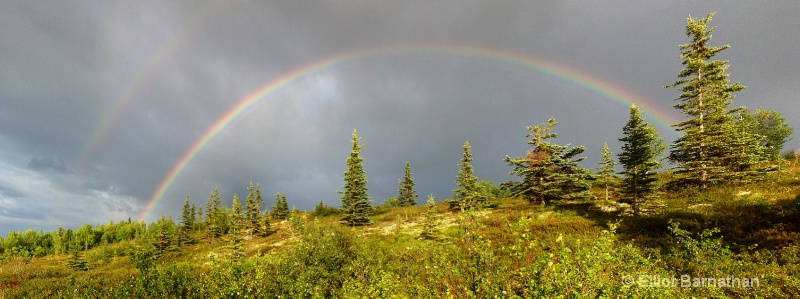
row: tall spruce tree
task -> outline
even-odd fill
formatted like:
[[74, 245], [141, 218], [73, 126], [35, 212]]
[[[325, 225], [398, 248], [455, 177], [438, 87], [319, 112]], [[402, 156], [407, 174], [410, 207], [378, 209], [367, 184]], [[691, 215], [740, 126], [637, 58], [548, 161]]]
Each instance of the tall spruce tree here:
[[613, 159], [612, 154], [606, 141], [601, 149], [601, 158], [599, 163], [600, 167], [598, 168], [597, 179], [596, 183], [603, 187], [604, 189], [605, 200], [609, 200], [611, 191], [617, 183], [617, 178], [614, 169], [617, 162]]
[[623, 177], [619, 191], [622, 197], [620, 201], [631, 204], [634, 216], [640, 215], [643, 206], [649, 200], [655, 197], [655, 193], [659, 187], [658, 183], [657, 170], [662, 166], [658, 158], [664, 148], [656, 130], [651, 124], [646, 123], [635, 104], [630, 106], [630, 119], [623, 129], [623, 137], [618, 140], [622, 142], [622, 151], [619, 155], [619, 161], [623, 168], [621, 173]]
[[398, 196], [397, 199], [399, 206], [403, 207], [412, 206], [416, 206], [416, 199], [418, 196], [414, 189], [414, 182], [411, 176], [410, 162], [406, 162], [405, 167], [403, 180], [399, 180]]
[[485, 207], [487, 206], [487, 198], [480, 190], [477, 177], [473, 176], [474, 170], [470, 162], [473, 160], [470, 150], [471, 148], [467, 140], [464, 142], [463, 149], [463, 153], [460, 165], [460, 169], [456, 179], [456, 184], [460, 188], [453, 190], [453, 199], [449, 201], [449, 209], [453, 210], [460, 209], [473, 209]]
[[190, 230], [194, 230], [197, 228], [198, 224], [198, 220], [197, 213], [198, 211], [194, 203], [191, 204], [190, 212], [191, 216], [190, 217], [190, 221], [192, 224], [189, 228]]
[[684, 134], [671, 145], [669, 160], [677, 164], [675, 171], [676, 180], [672, 184], [683, 185], [695, 185], [703, 188], [725, 182], [742, 182], [757, 177], [758, 173], [752, 169], [759, 160], [757, 157], [760, 149], [757, 139], [747, 133], [737, 132], [733, 115], [739, 109], [729, 110], [733, 100], [733, 93], [745, 89], [738, 83], [730, 84], [728, 80], [729, 74], [724, 72], [728, 67], [727, 61], [710, 60], [719, 52], [730, 47], [726, 45], [717, 47], [707, 45], [715, 28], [708, 28], [707, 23], [712, 20], [713, 13], [709, 13], [704, 19], [687, 18], [686, 35], [691, 38], [691, 42], [680, 46], [684, 68], [678, 75], [679, 80], [665, 87], [676, 87], [683, 92], [674, 100], [679, 102], [673, 106], [681, 111], [689, 118], [672, 126]]
[[256, 215], [257, 213], [257, 218], [261, 216], [262, 212], [264, 212], [264, 200], [262, 196], [259, 183], [256, 184], [255, 195], [255, 204], [257, 208]]
[[244, 222], [244, 218], [242, 214], [242, 209], [241, 202], [237, 194], [234, 194], [231, 207], [231, 211], [229, 219], [230, 219], [232, 225], [237, 226], [241, 226]]
[[585, 151], [583, 146], [571, 147], [567, 145], [563, 146], [550, 143], [547, 139], [556, 138], [558, 134], [550, 132], [557, 123], [554, 118], [550, 118], [546, 126], [540, 124], [533, 127], [527, 126], [530, 132], [525, 137], [532, 137], [527, 143], [534, 146], [527, 152], [526, 156], [514, 158], [506, 156], [504, 161], [514, 168], [509, 174], [521, 176], [522, 180], [517, 182], [513, 181], [503, 183], [503, 186], [511, 190], [513, 196], [520, 196], [532, 203], [538, 201], [543, 205], [555, 200], [586, 199], [591, 198], [589, 181], [593, 179], [591, 173], [578, 165], [585, 157], [576, 157]]
[[244, 218], [245, 229], [251, 237], [254, 235], [261, 235], [261, 221], [260, 217], [261, 207], [257, 201], [257, 196], [251, 180], [248, 189], [248, 194], [246, 198], [245, 207], [245, 220]]
[[207, 202], [205, 223], [206, 227], [206, 238], [209, 243], [214, 239], [222, 234], [222, 225], [220, 225], [221, 213], [221, 200], [219, 192], [217, 187], [216, 186], [212, 192], [209, 195]]
[[360, 157], [360, 151], [363, 146], [359, 144], [360, 139], [357, 135], [356, 129], [352, 134], [352, 148], [349, 157], [345, 160], [348, 168], [344, 173], [344, 191], [338, 191], [341, 195], [342, 206], [345, 216], [341, 219], [343, 223], [352, 226], [356, 226], [365, 225], [371, 223], [370, 217], [373, 211], [367, 191], [367, 180], [362, 165], [363, 158]]
[[190, 232], [194, 224], [194, 214], [189, 203], [190, 199], [189, 195], [187, 195], [185, 201], [182, 211], [182, 215], [179, 229], [176, 237], [178, 241], [176, 245], [179, 246], [183, 246], [194, 243], [194, 240], [191, 239]]
[[187, 194], [184, 205], [183, 204], [182, 212], [181, 223], [180, 221], [181, 226], [187, 230], [191, 229], [193, 225], [193, 218], [194, 214], [189, 203], [191, 197]]
[[285, 220], [287, 217], [289, 212], [288, 205], [285, 194], [280, 193], [276, 193], [275, 196], [276, 204], [272, 212], [272, 216], [277, 219], [281, 219]]

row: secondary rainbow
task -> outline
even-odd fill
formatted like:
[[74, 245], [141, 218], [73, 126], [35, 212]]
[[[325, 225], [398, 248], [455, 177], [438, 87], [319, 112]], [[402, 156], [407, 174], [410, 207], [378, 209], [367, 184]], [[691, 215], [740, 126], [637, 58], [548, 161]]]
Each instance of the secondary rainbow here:
[[171, 169], [157, 187], [140, 215], [140, 219], [145, 220], [152, 210], [156, 206], [175, 179], [200, 151], [231, 122], [255, 105], [290, 84], [315, 73], [354, 60], [384, 55], [393, 55], [419, 53], [454, 55], [499, 62], [524, 67], [538, 72], [576, 85], [626, 108], [632, 103], [638, 105], [650, 121], [663, 129], [671, 130], [669, 124], [678, 122], [675, 118], [652, 102], [620, 86], [569, 66], [537, 57], [529, 54], [482, 46], [426, 43], [426, 44], [397, 45], [362, 48], [331, 55], [288, 72], [262, 86], [237, 102], [233, 107], [226, 112], [207, 130], [198, 138]]
[[87, 140], [82, 148], [73, 168], [74, 175], [81, 176], [87, 162], [100, 148], [118, 122], [122, 117], [126, 107], [131, 103], [137, 90], [144, 85], [154, 72], [181, 47], [187, 38], [197, 31], [206, 20], [223, 11], [223, 2], [218, 3], [213, 2], [198, 9], [190, 15], [173, 37], [165, 41], [141, 67], [135, 71], [130, 81], [112, 101], [106, 106], [92, 132], [87, 136]]

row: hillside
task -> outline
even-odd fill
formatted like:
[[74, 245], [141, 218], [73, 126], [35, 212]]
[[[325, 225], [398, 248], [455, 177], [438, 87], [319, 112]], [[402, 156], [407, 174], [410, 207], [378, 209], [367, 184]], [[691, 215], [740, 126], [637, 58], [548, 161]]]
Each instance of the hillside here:
[[89, 270], [81, 271], [69, 266], [70, 255], [48, 255], [29, 259], [7, 256], [0, 270], [0, 298], [190, 298], [339, 297], [456, 298], [479, 297], [674, 297], [799, 297], [800, 291], [800, 169], [796, 162], [786, 170], [773, 174], [768, 181], [746, 186], [713, 188], [704, 192], [689, 189], [664, 193], [638, 217], [623, 214], [615, 201], [561, 202], [544, 207], [513, 198], [500, 199], [500, 208], [475, 211], [447, 211], [447, 203], [437, 203], [438, 240], [418, 239], [427, 207], [377, 208], [371, 225], [353, 228], [339, 225], [340, 213], [298, 212], [290, 220], [272, 221], [273, 233], [266, 237], [248, 237], [247, 233], [229, 234], [208, 242], [200, 229], [191, 234], [196, 243], [166, 251], [149, 261], [146, 250], [152, 237], [97, 246], [80, 254]]

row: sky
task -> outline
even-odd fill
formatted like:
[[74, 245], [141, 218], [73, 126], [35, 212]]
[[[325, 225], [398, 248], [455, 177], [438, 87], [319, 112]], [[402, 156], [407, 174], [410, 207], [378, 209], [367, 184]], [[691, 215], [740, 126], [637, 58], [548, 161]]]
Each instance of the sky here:
[[[735, 94], [734, 105], [779, 111], [793, 128], [800, 128], [800, 74], [799, 1], [456, 1], [2, 1], [0, 13], [0, 235], [10, 230], [72, 228], [130, 219], [152, 221], [164, 214], [178, 220], [185, 197], [201, 208], [215, 186], [228, 206], [236, 193], [243, 198], [251, 181], [259, 184], [268, 206], [274, 203], [274, 193], [284, 192], [290, 205], [309, 211], [319, 202], [338, 207], [353, 129], [361, 139], [370, 198], [375, 206], [396, 195], [405, 162], [410, 162], [420, 204], [432, 193], [438, 202], [451, 197], [465, 140], [470, 142], [476, 177], [498, 183], [514, 179], [503, 157], [523, 155], [528, 148], [525, 128], [557, 118], [555, 143], [586, 146], [584, 167], [596, 168], [604, 141], [616, 155], [630, 104], [637, 104], [669, 143], [680, 135], [668, 126], [685, 118], [672, 106], [680, 91], [666, 88], [682, 68], [678, 45], [688, 42], [685, 32], [686, 17], [700, 18], [715, 10], [712, 45], [732, 45], [715, 58], [729, 61], [730, 80], [749, 87]], [[800, 148], [796, 133], [784, 150]]]

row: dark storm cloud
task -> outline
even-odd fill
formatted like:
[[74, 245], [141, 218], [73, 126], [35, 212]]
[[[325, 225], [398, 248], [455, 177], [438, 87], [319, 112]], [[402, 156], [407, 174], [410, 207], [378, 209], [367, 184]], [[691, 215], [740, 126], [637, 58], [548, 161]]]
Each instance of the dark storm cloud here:
[[[0, 214], [4, 229], [70, 227], [140, 216], [150, 196], [186, 151], [231, 107], [263, 85], [322, 58], [367, 47], [429, 43], [475, 45], [533, 55], [589, 73], [650, 99], [661, 109], [680, 118], [671, 106], [679, 91], [665, 88], [681, 69], [678, 45], [687, 41], [683, 29], [687, 15], [699, 17], [716, 10], [713, 45], [732, 44], [719, 58], [730, 60], [731, 79], [750, 87], [737, 95], [735, 104], [781, 111], [793, 127], [800, 128], [800, 118], [796, 115], [800, 61], [794, 36], [800, 5], [794, 2], [746, 3], [714, 2], [548, 2], [447, 1], [393, 2], [359, 1], [196, 2], [71, 2], [4, 2], [0, 20], [0, 198], [8, 214]], [[526, 152], [525, 126], [544, 122], [553, 115], [559, 120], [557, 144], [586, 145], [587, 167], [593, 167], [602, 143], [608, 141], [614, 150], [627, 116], [625, 107], [579, 86], [522, 66], [442, 53], [397, 53], [353, 59], [322, 70], [282, 87], [249, 109], [212, 139], [178, 175], [150, 216], [177, 214], [187, 193], [199, 207], [216, 185], [228, 203], [235, 192], [244, 197], [249, 181], [259, 182], [269, 204], [275, 192], [285, 192], [291, 204], [307, 210], [320, 201], [336, 206], [352, 130], [357, 129], [364, 145], [362, 153], [373, 204], [395, 195], [405, 161], [410, 161], [420, 198], [433, 193], [439, 201], [451, 196], [463, 141], [470, 140], [477, 177], [498, 182], [510, 179], [501, 158]], [[109, 130], [107, 135], [94, 135], [100, 125]], [[116, 113], [107, 123], [100, 122], [108, 111]], [[786, 148], [800, 148], [797, 137]]]
[[46, 171], [48, 170], [63, 173], [68, 172], [63, 162], [55, 161], [52, 157], [42, 158], [34, 157], [28, 162], [27, 167], [30, 169], [38, 171]]

